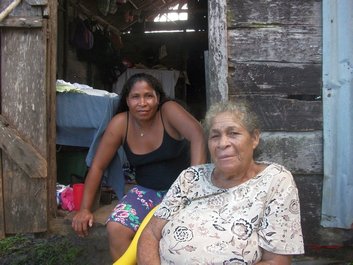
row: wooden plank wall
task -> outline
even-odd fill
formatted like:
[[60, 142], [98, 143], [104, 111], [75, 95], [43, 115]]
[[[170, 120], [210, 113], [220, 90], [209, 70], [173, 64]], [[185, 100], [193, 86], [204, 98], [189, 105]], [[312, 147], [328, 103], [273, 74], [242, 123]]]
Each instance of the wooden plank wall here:
[[228, 98], [228, 89], [227, 76], [226, 74], [228, 70], [227, 57], [227, 29], [226, 24], [227, 12], [226, 14], [227, 4], [226, 0], [221, 0], [213, 1], [209, 0], [208, 7], [208, 18], [209, 40], [206, 68], [206, 101], [207, 109], [214, 103]]
[[[5, 118], [8, 125], [22, 141], [29, 145], [46, 161], [48, 154], [48, 134], [46, 77], [47, 71], [46, 61], [47, 55], [47, 23], [42, 18], [42, 6], [33, 7], [24, 0], [20, 5], [4, 20], [1, 26], [1, 115]], [[35, 173], [30, 174], [15, 162], [26, 158], [22, 152], [11, 152], [16, 155], [15, 159], [9, 155], [7, 145], [11, 144], [2, 136], [2, 162], [2, 181], [0, 181], [2, 192], [3, 210], [5, 233], [9, 234], [25, 232], [42, 232], [47, 230], [47, 213], [48, 203], [47, 194], [48, 190], [47, 183], [47, 170], [44, 162], [44, 173], [39, 177]], [[5, 1], [0, 2], [0, 9], [2, 9], [12, 1]], [[37, 25], [30, 22], [34, 21], [41, 22]]]
[[2, 186], [3, 188], [3, 183], [2, 178], [3, 180], [2, 167], [2, 152], [0, 149], [0, 239], [4, 238], [5, 236], [5, 224], [4, 207], [4, 202], [3, 197], [4, 199], [3, 193]]
[[229, 98], [233, 99], [240, 98], [247, 99], [260, 117], [263, 133], [258, 152], [258, 159], [273, 161], [283, 164], [293, 173], [298, 187], [301, 201], [302, 221], [305, 243], [316, 242], [319, 236], [323, 172], [322, 137], [321, 67], [322, 62], [321, 9], [321, 0], [295, 0], [291, 1], [273, 0], [227, 0], [228, 58], [228, 76]]
[[57, 52], [58, 32], [58, 2], [55, 0], [47, 0], [47, 7], [47, 40], [46, 45], [47, 49], [46, 68], [46, 77], [45, 92], [47, 96], [46, 101], [47, 143], [47, 166], [48, 164], [47, 173], [48, 185], [47, 194], [48, 198], [47, 203], [48, 208], [47, 215], [49, 219], [57, 217], [57, 205], [56, 192], [57, 176], [56, 153], [56, 90], [57, 68], [57, 60], [58, 56]]

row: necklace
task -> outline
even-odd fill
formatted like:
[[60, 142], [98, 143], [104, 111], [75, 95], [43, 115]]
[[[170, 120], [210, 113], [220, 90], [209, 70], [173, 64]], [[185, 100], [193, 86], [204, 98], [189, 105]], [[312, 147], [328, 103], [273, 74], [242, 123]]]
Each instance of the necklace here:
[[138, 128], [140, 137], [143, 137], [145, 134], [141, 127], [139, 125], [137, 126]]
[[[136, 123], [137, 127], [138, 128], [140, 137], [142, 137], [146, 135], [146, 134], [138, 123]], [[148, 130], [150, 130], [154, 124], [154, 120], [150, 126], [149, 124], [149, 128], [147, 130], [148, 133]]]
[[141, 127], [137, 124], [137, 128], [138, 130], [137, 135], [138, 133], [140, 137], [143, 137], [145, 134]]

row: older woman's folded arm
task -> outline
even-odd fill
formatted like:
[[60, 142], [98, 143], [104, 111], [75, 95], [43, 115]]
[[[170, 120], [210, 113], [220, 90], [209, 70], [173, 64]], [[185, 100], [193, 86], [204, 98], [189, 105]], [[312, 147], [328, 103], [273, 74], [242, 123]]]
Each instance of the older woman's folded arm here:
[[138, 242], [137, 251], [137, 265], [156, 265], [160, 264], [159, 246], [159, 242], [161, 238], [161, 233], [164, 226], [168, 221], [157, 217], [153, 216], [150, 221], [146, 226], [142, 233]]

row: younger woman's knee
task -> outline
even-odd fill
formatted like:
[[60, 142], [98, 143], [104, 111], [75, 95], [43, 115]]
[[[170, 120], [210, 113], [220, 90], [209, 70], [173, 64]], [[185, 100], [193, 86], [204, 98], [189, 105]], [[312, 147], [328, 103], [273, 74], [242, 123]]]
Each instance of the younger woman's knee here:
[[108, 222], [106, 226], [108, 235], [110, 237], [116, 237], [116, 235], [119, 235], [119, 238], [127, 238], [132, 239], [136, 232], [127, 227], [119, 223], [113, 222]]
[[113, 222], [108, 222], [106, 226], [106, 227], [108, 234], [109, 235], [114, 234], [118, 232], [119, 232], [120, 228], [119, 228], [121, 225], [117, 223]]

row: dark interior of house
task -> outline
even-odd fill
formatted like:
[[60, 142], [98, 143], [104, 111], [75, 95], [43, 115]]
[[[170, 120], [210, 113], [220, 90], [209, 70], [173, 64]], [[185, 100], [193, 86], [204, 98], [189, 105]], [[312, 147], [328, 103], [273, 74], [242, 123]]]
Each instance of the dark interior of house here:
[[205, 94], [205, 67], [204, 54], [208, 50], [207, 15], [207, 1], [188, 0], [176, 1], [166, 0], [154, 1], [150, 0], [84, 1], [60, 0], [58, 26], [58, 55], [57, 78], [73, 83], [77, 82], [91, 86], [96, 89], [103, 89], [114, 93], [114, 86], [124, 72], [129, 68], [177, 71], [173, 96], [177, 100], [181, 102], [199, 121], [203, 118], [206, 103]]
[[[205, 53], [208, 49], [208, 20], [207, 1], [187, 0], [162, 0], [158, 1], [148, 0], [134, 0], [102, 1], [90, 0], [86, 1], [60, 0], [58, 11], [57, 66], [57, 79], [73, 84], [76, 83], [96, 89], [118, 94], [127, 78], [134, 73], [144, 71], [151, 74], [160, 79], [167, 95], [179, 102], [198, 120], [202, 120], [206, 109]], [[66, 94], [58, 93], [57, 98], [57, 177], [59, 184], [69, 185], [78, 182], [83, 182], [87, 169], [86, 161], [94, 144], [88, 141], [84, 143], [83, 138], [89, 134], [86, 129], [84, 136], [74, 137], [72, 125], [65, 124], [65, 120], [74, 110], [77, 120], [75, 126], [84, 119], [79, 117], [82, 111], [84, 116], [94, 109], [88, 105], [85, 110], [86, 101], [77, 102], [72, 108], [64, 104], [71, 101]], [[91, 136], [93, 140], [103, 125], [102, 123]], [[64, 135], [62, 133], [68, 125], [71, 132]], [[100, 117], [96, 117], [101, 120], [109, 117]], [[68, 122], [74, 122], [71, 118]], [[63, 121], [61, 125], [61, 116]]]

